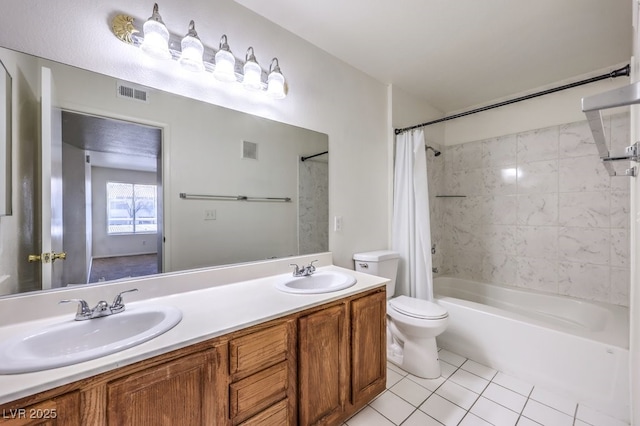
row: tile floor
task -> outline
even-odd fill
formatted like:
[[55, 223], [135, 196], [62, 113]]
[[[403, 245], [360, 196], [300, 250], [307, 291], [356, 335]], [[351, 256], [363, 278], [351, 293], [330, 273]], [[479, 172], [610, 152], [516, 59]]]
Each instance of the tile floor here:
[[446, 350], [440, 350], [439, 355], [442, 367], [442, 378], [432, 380], [417, 378], [389, 362], [387, 372], [387, 390], [345, 422], [345, 426], [391, 426], [395, 425], [410, 426], [483, 426], [487, 425], [504, 426], [624, 426], [628, 424], [605, 415], [551, 391], [534, 386]]

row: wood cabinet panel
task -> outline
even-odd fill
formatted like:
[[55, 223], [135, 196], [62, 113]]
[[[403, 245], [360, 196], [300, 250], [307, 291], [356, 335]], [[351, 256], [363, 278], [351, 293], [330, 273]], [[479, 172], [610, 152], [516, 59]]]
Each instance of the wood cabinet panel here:
[[221, 378], [217, 366], [215, 349], [211, 350], [187, 356], [171, 362], [142, 371], [112, 382], [107, 385], [107, 424], [116, 426], [131, 425], [139, 426], [176, 425], [187, 426], [194, 425], [215, 424], [225, 417], [216, 409], [215, 400], [223, 395], [217, 395], [214, 381]]
[[288, 407], [290, 401], [284, 400], [277, 403], [239, 425], [244, 426], [277, 426], [296, 424], [290, 416], [290, 411]]
[[352, 371], [351, 402], [355, 405], [363, 405], [385, 389], [386, 383], [386, 296], [384, 292], [380, 292], [351, 301], [351, 340]]
[[299, 400], [299, 423], [305, 425], [326, 424], [333, 424], [343, 415], [348, 386], [348, 337], [346, 304], [342, 303], [336, 306], [330, 307], [299, 318]]
[[73, 392], [58, 396], [27, 407], [3, 408], [0, 413], [0, 424], [8, 426], [75, 426], [80, 424], [81, 413], [80, 406], [80, 392]]
[[286, 362], [282, 362], [261, 372], [255, 374], [230, 385], [230, 414], [234, 424], [250, 417], [267, 408], [276, 402], [283, 400], [287, 397], [287, 389], [291, 385], [288, 375], [288, 366]]
[[287, 355], [289, 343], [289, 336], [287, 324], [283, 323], [254, 333], [233, 339], [229, 342], [229, 347], [230, 361], [229, 359], [230, 373], [233, 375], [247, 375], [265, 368], [287, 359]]

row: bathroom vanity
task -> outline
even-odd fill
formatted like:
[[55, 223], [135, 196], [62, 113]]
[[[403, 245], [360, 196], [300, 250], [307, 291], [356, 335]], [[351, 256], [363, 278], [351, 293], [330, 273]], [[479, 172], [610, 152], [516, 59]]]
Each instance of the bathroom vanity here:
[[[17, 375], [0, 376], [0, 393], [8, 392], [7, 385], [37, 378], [46, 382], [33, 389], [41, 390], [0, 405], [0, 424], [101, 425], [285, 425], [339, 424], [385, 389], [386, 375], [385, 316], [386, 303], [385, 280], [348, 271], [358, 278], [358, 283], [349, 289], [317, 295], [293, 295], [277, 291], [268, 277], [220, 287], [221, 292], [236, 291], [255, 294], [248, 303], [261, 299], [272, 307], [266, 308], [252, 304], [237, 312], [236, 326], [216, 327], [215, 306], [203, 317], [187, 309], [196, 298], [204, 302], [216, 288], [190, 292], [166, 297], [182, 310], [185, 318], [175, 328], [149, 342], [103, 358], [53, 370]], [[234, 300], [218, 300], [221, 305], [231, 305], [225, 315], [234, 310]], [[208, 325], [200, 323], [207, 315], [211, 317], [209, 334], [202, 334]], [[202, 337], [196, 342], [189, 334], [194, 327]], [[157, 348], [173, 346], [178, 349], [164, 351]], [[253, 315], [261, 316], [267, 320], [247, 319]], [[266, 317], [262, 312], [265, 308], [273, 312]], [[183, 344], [174, 343], [182, 338]]]

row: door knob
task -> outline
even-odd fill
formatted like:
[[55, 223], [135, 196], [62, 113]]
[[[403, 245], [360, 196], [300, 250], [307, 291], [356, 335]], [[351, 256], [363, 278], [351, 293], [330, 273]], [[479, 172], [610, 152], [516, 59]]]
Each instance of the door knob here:
[[67, 256], [66, 252], [57, 253], [53, 252], [49, 253], [45, 253], [38, 255], [33, 254], [28, 256], [28, 262], [32, 263], [35, 262], [41, 261], [44, 263], [54, 262], [54, 261], [59, 259], [61, 260], [65, 260]]
[[61, 260], [65, 260], [67, 256], [66, 252], [57, 253], [53, 252], [52, 251], [51, 256], [52, 262], [59, 259]]

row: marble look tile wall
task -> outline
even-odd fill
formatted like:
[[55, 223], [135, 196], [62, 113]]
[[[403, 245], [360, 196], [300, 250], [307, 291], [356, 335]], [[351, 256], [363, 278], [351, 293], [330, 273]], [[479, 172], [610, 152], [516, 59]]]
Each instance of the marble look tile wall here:
[[[629, 306], [629, 177], [609, 177], [600, 161], [586, 121], [583, 121], [448, 147], [438, 159], [443, 170], [428, 163], [430, 189], [441, 195], [464, 195], [466, 198], [437, 198], [432, 194], [432, 236], [440, 249], [434, 257], [434, 264], [442, 273], [463, 278], [527, 288], [592, 300]], [[630, 114], [625, 113], [603, 118], [612, 152], [621, 152], [629, 143]]]
[[319, 253], [328, 251], [329, 216], [328, 211], [328, 162], [320, 160], [310, 160], [303, 162], [299, 161], [299, 208], [299, 254]]

